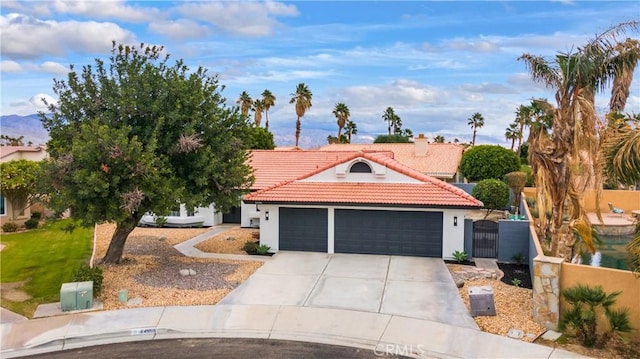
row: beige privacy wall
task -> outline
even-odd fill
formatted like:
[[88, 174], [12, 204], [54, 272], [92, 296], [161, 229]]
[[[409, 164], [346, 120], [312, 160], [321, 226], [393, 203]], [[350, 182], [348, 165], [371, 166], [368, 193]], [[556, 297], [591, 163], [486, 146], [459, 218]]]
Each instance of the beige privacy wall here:
[[[602, 190], [602, 197], [600, 205], [600, 210], [604, 213], [610, 212], [609, 211], [608, 203], [610, 202], [617, 208], [623, 209], [626, 213], [631, 214], [631, 210], [640, 210], [640, 190]], [[596, 202], [596, 196], [594, 191], [588, 191], [584, 193], [584, 201], [585, 207], [588, 212], [594, 212], [596, 208], [595, 204]], [[536, 189], [533, 187], [528, 187], [523, 190], [527, 197], [534, 198]]]

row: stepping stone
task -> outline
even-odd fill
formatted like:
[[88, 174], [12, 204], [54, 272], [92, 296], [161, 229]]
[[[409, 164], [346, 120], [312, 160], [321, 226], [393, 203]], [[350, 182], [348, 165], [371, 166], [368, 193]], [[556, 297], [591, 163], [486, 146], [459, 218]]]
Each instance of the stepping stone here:
[[563, 334], [552, 330], [547, 330], [542, 336], [543, 339], [553, 341], [555, 341]]

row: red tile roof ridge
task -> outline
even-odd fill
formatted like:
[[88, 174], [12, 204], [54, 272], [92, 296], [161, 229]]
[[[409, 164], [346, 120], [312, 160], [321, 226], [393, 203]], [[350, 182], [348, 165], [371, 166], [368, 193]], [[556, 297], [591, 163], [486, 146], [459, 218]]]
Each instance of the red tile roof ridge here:
[[319, 167], [314, 170], [295, 179], [287, 180], [259, 191], [255, 193], [256, 195], [270, 189], [286, 185], [292, 182], [305, 179], [334, 167], [337, 165], [350, 161], [356, 158], [362, 157], [420, 181], [431, 183], [441, 188], [466, 199], [480, 204], [480, 201], [463, 190], [438, 179], [421, 173], [403, 164], [392, 158], [377, 156], [374, 154], [361, 151], [354, 151], [353, 155], [328, 163], [323, 166]]

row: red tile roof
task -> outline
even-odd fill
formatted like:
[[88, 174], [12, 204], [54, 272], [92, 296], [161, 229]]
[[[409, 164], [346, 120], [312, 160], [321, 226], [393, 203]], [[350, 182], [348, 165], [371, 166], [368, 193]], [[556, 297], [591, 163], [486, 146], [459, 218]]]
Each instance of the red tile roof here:
[[[252, 168], [254, 172], [255, 181], [251, 189], [256, 190], [263, 189], [280, 183], [284, 181], [294, 179], [304, 175], [316, 169], [321, 168], [338, 160], [353, 156], [358, 151], [310, 151], [298, 149], [292, 150], [255, 150], [251, 152], [249, 159], [249, 164]], [[380, 155], [387, 156], [393, 156], [393, 153], [388, 152], [384, 152]]]
[[457, 173], [459, 165], [464, 149], [462, 145], [450, 143], [428, 143], [426, 146], [426, 155], [422, 156], [416, 155], [416, 148], [414, 143], [375, 143], [373, 144], [332, 144], [320, 147], [320, 151], [347, 151], [351, 150], [390, 151], [394, 153], [394, 158], [398, 161], [422, 173], [439, 178], [452, 178]]
[[[294, 180], [289, 180], [265, 189], [246, 195], [244, 200], [248, 202], [283, 203], [295, 203], [304, 204], [315, 203], [386, 205], [453, 207], [481, 207], [482, 203], [457, 187], [418, 172], [380, 153], [362, 153], [355, 153], [316, 169]], [[305, 180], [316, 174], [359, 157], [375, 162], [395, 171], [421, 181], [421, 183], [347, 182], [318, 182]]]
[[23, 152], [40, 152], [45, 150], [43, 146], [0, 146], [0, 159], [11, 156], [12, 155], [16, 153]]

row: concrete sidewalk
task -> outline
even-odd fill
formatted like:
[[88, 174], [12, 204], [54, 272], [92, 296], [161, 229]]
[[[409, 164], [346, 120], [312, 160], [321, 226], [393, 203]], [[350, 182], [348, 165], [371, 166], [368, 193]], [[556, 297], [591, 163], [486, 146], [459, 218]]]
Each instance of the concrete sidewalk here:
[[218, 305], [208, 306], [158, 307], [71, 314], [62, 316], [1, 324], [2, 339], [1, 352], [2, 359], [109, 343], [174, 338], [195, 338], [212, 337], [276, 339], [312, 342], [363, 348], [378, 353], [384, 350], [390, 353], [422, 358], [580, 358], [578, 354], [495, 335], [472, 329], [459, 327], [436, 322], [393, 315], [336, 309], [266, 305]]

